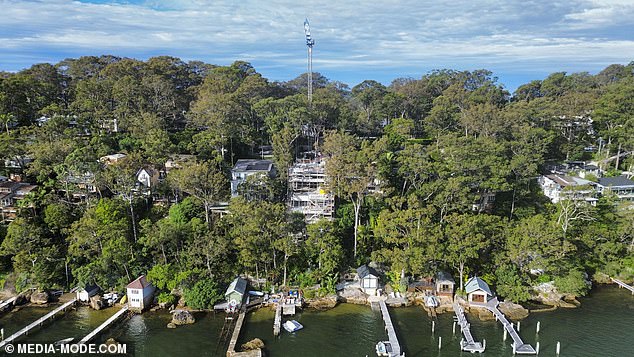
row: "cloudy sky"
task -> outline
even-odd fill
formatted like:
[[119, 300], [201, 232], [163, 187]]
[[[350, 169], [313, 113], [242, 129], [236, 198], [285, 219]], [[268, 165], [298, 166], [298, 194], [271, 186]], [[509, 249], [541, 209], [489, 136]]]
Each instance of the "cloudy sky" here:
[[468, 69], [486, 68], [492, 70], [510, 90], [532, 79], [540, 79], [554, 71], [595, 73], [611, 63], [626, 64], [634, 60], [634, 0], [454, 0], [450, 1], [408, 0], [359, 1], [355, 0], [298, 2], [290, 0], [127, 0], [0, 0], [0, 70], [16, 71], [39, 62], [55, 62], [68, 57], [107, 54], [145, 59], [157, 55], [166, 55], [224, 65], [239, 59], [251, 62], [264, 76], [273, 80], [289, 80], [304, 72], [306, 67], [306, 51], [303, 29], [304, 18], [308, 16], [316, 44], [314, 50], [314, 70], [330, 78], [354, 85], [365, 79], [375, 79], [387, 84], [396, 77], [417, 77], [437, 68]]

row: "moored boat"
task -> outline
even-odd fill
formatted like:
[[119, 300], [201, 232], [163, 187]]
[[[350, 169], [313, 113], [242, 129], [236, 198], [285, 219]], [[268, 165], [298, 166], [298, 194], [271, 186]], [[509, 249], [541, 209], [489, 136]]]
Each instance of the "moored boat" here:
[[283, 325], [284, 329], [288, 331], [289, 332], [294, 332], [303, 328], [303, 325], [302, 325], [298, 322], [295, 320], [288, 320], [290, 321], [286, 321]]

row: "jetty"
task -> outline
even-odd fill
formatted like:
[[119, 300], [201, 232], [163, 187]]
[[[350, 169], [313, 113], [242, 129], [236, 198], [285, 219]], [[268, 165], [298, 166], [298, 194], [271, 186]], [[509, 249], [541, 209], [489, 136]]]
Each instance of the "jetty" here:
[[282, 305], [278, 304], [276, 308], [275, 319], [274, 318], [273, 330], [274, 336], [278, 336], [280, 333], [281, 326], [282, 310]]
[[400, 344], [397, 337], [387, 306], [384, 300], [380, 300], [379, 304], [382, 316], [385, 324], [385, 328], [388, 335], [388, 338], [391, 349], [389, 353], [389, 357], [404, 357], [404, 352], [402, 355]]
[[634, 286], [631, 286], [622, 281], [618, 279], [613, 278], [609, 278], [615, 283], [618, 284], [620, 288], [625, 288], [631, 291], [632, 295], [634, 295]]
[[77, 299], [75, 298], [71, 300], [56, 308], [50, 312], [15, 333], [0, 342], [0, 348], [4, 347], [7, 344], [12, 342], [18, 338], [26, 334], [31, 330], [36, 327], [41, 326], [45, 322], [55, 316], [58, 312], [63, 311], [67, 311], [65, 310], [76, 303]]
[[17, 298], [17, 296], [15, 296], [5, 301], [0, 304], [0, 311], [4, 311], [9, 307], [11, 307]]
[[109, 326], [116, 321], [128, 311], [128, 305], [126, 304], [117, 312], [94, 330], [87, 335], [79, 341], [80, 344], [84, 344], [92, 340], [96, 336]]
[[246, 313], [245, 311], [241, 311], [237, 319], [233, 333], [231, 337], [226, 355], [228, 357], [262, 357], [263, 355], [261, 349], [251, 350], [252, 351], [239, 352], [235, 351], [235, 347], [237, 343], [240, 333], [241, 329]]
[[472, 334], [470, 330], [470, 324], [467, 320], [465, 315], [464, 310], [456, 301], [453, 305], [455, 314], [457, 321], [460, 326], [464, 338], [461, 342], [460, 346], [462, 351], [465, 351], [473, 353], [477, 352], [480, 353], [484, 352], [486, 345], [480, 342], [475, 341]]
[[506, 330], [509, 334], [513, 340], [512, 348], [514, 354], [537, 354], [536, 350], [529, 344], [525, 344], [515, 329], [513, 324], [509, 322], [505, 316], [497, 307], [499, 303], [496, 297], [494, 297], [486, 303], [485, 307], [495, 315], [497, 321], [501, 322]]

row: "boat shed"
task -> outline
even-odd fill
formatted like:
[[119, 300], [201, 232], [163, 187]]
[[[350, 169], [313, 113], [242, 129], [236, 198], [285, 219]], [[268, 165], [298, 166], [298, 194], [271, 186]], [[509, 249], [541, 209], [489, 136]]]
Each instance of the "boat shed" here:
[[86, 285], [85, 287], [76, 291], [76, 295], [77, 299], [78, 300], [82, 302], [89, 302], [91, 297], [92, 297], [98, 294], [101, 289], [96, 285]]
[[241, 305], [246, 292], [247, 286], [247, 281], [240, 277], [236, 277], [231, 283], [227, 289], [225, 294], [225, 298], [228, 303], [233, 306], [239, 307]]
[[478, 277], [474, 276], [468, 280], [465, 286], [465, 291], [468, 297], [468, 301], [471, 303], [487, 303], [494, 295], [485, 281]]
[[454, 291], [455, 287], [455, 281], [449, 273], [441, 271], [436, 274], [435, 284], [436, 286], [436, 291], [438, 295], [453, 296]]
[[373, 268], [367, 265], [363, 265], [357, 268], [357, 273], [361, 290], [365, 293], [372, 296], [376, 295], [377, 291], [379, 287], [379, 275], [377, 271]]

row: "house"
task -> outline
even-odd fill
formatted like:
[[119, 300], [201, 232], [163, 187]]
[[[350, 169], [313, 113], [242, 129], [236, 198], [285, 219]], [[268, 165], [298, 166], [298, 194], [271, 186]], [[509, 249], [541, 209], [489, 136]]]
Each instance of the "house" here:
[[96, 195], [100, 190], [94, 173], [87, 171], [83, 173], [72, 172], [67, 175], [65, 179], [60, 179], [62, 186], [61, 191], [64, 192], [68, 191], [72, 192], [72, 197], [75, 199], [84, 199], [90, 196]]
[[475, 276], [468, 280], [465, 286], [465, 291], [468, 297], [468, 301], [471, 303], [485, 303], [495, 296], [491, 291], [487, 283], [479, 277]]
[[171, 170], [181, 168], [183, 163], [188, 161], [192, 161], [196, 159], [196, 155], [180, 154], [174, 154], [176, 155], [171, 155], [169, 159], [165, 162], [164, 167], [165, 165], [165, 174], [168, 174]]
[[242, 159], [239, 159], [231, 171], [232, 178], [231, 183], [231, 196], [234, 197], [238, 196], [238, 187], [247, 180], [248, 177], [254, 176], [263, 178], [266, 177], [274, 178], [276, 175], [276, 171], [272, 161], [268, 160]]
[[32, 191], [37, 188], [37, 186], [22, 182], [9, 181], [0, 182], [0, 210], [2, 221], [6, 223], [14, 220], [17, 214], [18, 208], [18, 202], [24, 199]]
[[435, 285], [436, 283], [436, 294], [440, 295], [452, 297], [455, 289], [455, 282], [451, 275], [446, 272], [441, 271], [436, 274]]
[[137, 181], [141, 184], [143, 189], [150, 190], [154, 188], [160, 181], [160, 180], [164, 178], [160, 171], [152, 167], [146, 167], [139, 169], [136, 175]]
[[624, 201], [634, 201], [634, 181], [629, 179], [624, 176], [619, 176], [617, 177], [606, 177], [600, 178], [597, 184], [597, 190], [601, 195], [605, 195], [611, 193], [617, 196], [619, 200]]
[[142, 275], [127, 285], [126, 289], [129, 308], [133, 310], [141, 311], [150, 306], [153, 300], [153, 294], [155, 289], [153, 285], [147, 281], [145, 275]]
[[120, 153], [115, 153], [117, 154], [112, 154], [104, 156], [99, 158], [99, 162], [103, 164], [108, 165], [115, 163], [121, 160], [127, 156], [127, 155]]
[[239, 308], [241, 305], [245, 296], [247, 287], [247, 281], [240, 277], [236, 277], [231, 283], [227, 289], [225, 293], [225, 298], [229, 306]]
[[544, 195], [548, 197], [552, 203], [557, 203], [562, 200], [567, 199], [577, 201], [584, 201], [592, 205], [596, 205], [597, 198], [595, 197], [594, 182], [584, 179], [578, 177], [555, 174], [551, 174], [541, 176], [537, 178]]
[[363, 265], [356, 269], [360, 287], [363, 292], [369, 295], [373, 296], [377, 295], [377, 291], [379, 288], [379, 275], [377, 271], [373, 268], [367, 265]]
[[328, 192], [326, 186], [325, 160], [317, 158], [313, 160], [299, 160], [289, 169], [288, 180], [289, 193], [288, 205], [290, 211], [298, 212], [304, 215], [305, 219], [309, 224], [321, 219], [332, 219], [335, 211], [335, 200], [334, 195]]
[[91, 297], [92, 297], [98, 294], [100, 290], [99, 286], [95, 285], [86, 285], [85, 287], [76, 291], [76, 295], [77, 299], [78, 300], [82, 302], [89, 302]]

